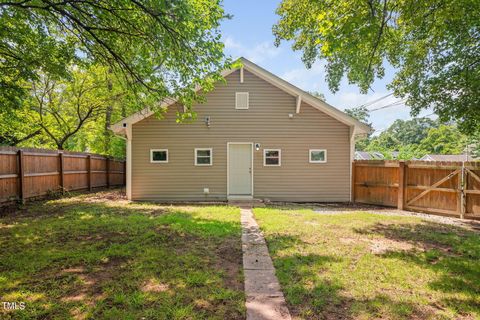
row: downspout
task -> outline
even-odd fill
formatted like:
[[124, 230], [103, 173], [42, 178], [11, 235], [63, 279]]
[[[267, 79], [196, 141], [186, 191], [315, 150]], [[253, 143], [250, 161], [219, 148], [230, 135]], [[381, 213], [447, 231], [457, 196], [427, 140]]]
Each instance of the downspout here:
[[132, 125], [128, 123], [127, 122], [125, 131], [126, 133], [126, 186], [126, 195], [128, 200], [132, 200]]
[[349, 186], [350, 184], [350, 202], [354, 202], [353, 185], [352, 180], [353, 182], [353, 165], [355, 150], [355, 126], [350, 126], [350, 132], [349, 130], [350, 138], [350, 164], [349, 169], [350, 173], [349, 178], [350, 176]]

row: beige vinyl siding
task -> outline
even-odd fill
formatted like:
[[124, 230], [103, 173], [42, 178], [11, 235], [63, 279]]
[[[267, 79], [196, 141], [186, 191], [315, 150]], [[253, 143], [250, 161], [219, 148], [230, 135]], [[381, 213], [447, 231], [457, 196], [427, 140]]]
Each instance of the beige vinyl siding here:
[[[261, 149], [253, 152], [254, 162], [253, 174], [254, 186], [254, 197], [283, 201], [348, 201], [350, 194], [350, 153], [349, 126], [302, 102], [300, 114], [295, 114], [296, 98], [284, 92], [244, 69], [244, 83], [240, 83], [240, 72], [236, 71], [226, 78], [226, 84], [218, 84], [214, 91], [208, 94], [206, 103], [193, 107], [197, 113], [197, 121], [189, 124], [177, 124], [175, 112], [183, 110], [181, 106], [171, 106], [163, 119], [159, 120], [152, 116], [133, 125], [132, 132], [132, 200], [225, 200], [227, 196], [227, 142], [253, 142], [261, 144]], [[194, 166], [194, 148], [213, 148], [213, 166]], [[263, 166], [263, 148], [282, 150], [281, 166]], [[169, 149], [169, 162], [162, 164], [150, 163], [150, 149]], [[309, 149], [327, 149], [327, 163], [317, 164], [309, 162]], [[249, 92], [249, 110], [235, 110], [235, 92]], [[205, 116], [211, 116], [211, 127], [207, 127], [204, 122]], [[210, 194], [206, 197], [203, 192], [204, 188], [209, 188]], [[293, 119], [289, 118], [288, 114], [294, 114]]]

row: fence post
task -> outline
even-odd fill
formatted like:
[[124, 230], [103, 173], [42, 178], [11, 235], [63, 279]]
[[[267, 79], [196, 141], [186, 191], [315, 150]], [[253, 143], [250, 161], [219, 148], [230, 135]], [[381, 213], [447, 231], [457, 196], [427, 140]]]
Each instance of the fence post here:
[[60, 152], [59, 155], [59, 167], [60, 181], [60, 185], [62, 194], [64, 194], [65, 189], [64, 182], [64, 161], [63, 152]]
[[110, 157], [107, 157], [106, 160], [106, 180], [107, 188], [110, 188]]
[[91, 191], [92, 191], [92, 169], [91, 171], [92, 164], [91, 159], [91, 155], [88, 155], [87, 158], [87, 165], [88, 171], [87, 169], [88, 179], [88, 190]]
[[355, 179], [356, 165], [355, 161], [352, 161], [351, 178], [351, 202], [354, 203], [355, 203]]
[[404, 209], [405, 197], [405, 187], [406, 189], [405, 182], [405, 170], [406, 172], [405, 165], [405, 161], [399, 161], [399, 173], [398, 194], [398, 202], [397, 207], [400, 211]]
[[19, 150], [18, 153], [18, 159], [19, 163], [18, 170], [18, 175], [19, 179], [20, 187], [19, 189], [20, 193], [19, 197], [22, 204], [26, 203], [25, 202], [25, 184], [24, 159], [24, 155], [23, 150]]

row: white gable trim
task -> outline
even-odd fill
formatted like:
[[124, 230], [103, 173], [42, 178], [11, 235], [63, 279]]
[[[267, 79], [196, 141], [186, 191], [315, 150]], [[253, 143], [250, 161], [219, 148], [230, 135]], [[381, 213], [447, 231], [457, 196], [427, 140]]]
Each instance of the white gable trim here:
[[[365, 134], [371, 131], [370, 127], [351, 117], [341, 111], [284, 80], [242, 57], [240, 60], [243, 66], [233, 69], [226, 70], [221, 73], [222, 77], [226, 77], [238, 69], [242, 70], [244, 69], [250, 72], [273, 85], [297, 98], [296, 103], [296, 113], [300, 113], [300, 108], [301, 102], [304, 102], [337, 120], [353, 128], [354, 135], [361, 134]], [[138, 122], [152, 115], [154, 113], [148, 108], [133, 114], [130, 116], [111, 126], [111, 130], [118, 134], [124, 134], [127, 126]], [[161, 103], [160, 107], [167, 107], [177, 102], [176, 98]], [[198, 91], [202, 87], [198, 87], [194, 90]]]

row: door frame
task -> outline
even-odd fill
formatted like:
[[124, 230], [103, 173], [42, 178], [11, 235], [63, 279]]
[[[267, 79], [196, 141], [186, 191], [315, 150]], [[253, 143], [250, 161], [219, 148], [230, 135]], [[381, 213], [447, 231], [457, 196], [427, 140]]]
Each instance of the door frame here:
[[[254, 166], [253, 168], [254, 160], [253, 162], [254, 156], [254, 143], [252, 142], [227, 142], [227, 195], [227, 199], [237, 200], [248, 199], [253, 199], [254, 189]], [[236, 145], [234, 144], [241, 145], [250, 145], [251, 147], [251, 193], [250, 195], [240, 196], [230, 196], [229, 177], [229, 171], [230, 173], [229, 164], [229, 157], [230, 157], [229, 153], [230, 145]]]

